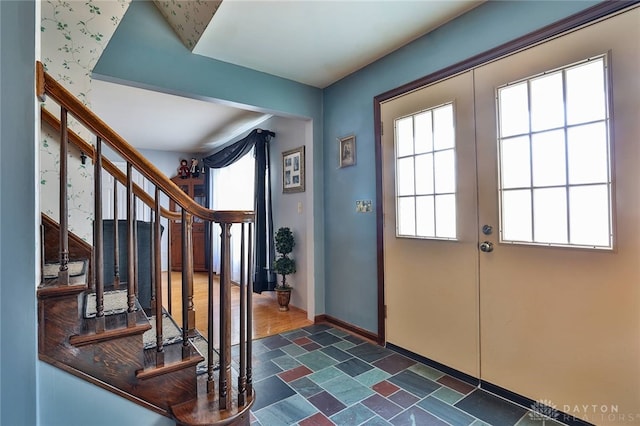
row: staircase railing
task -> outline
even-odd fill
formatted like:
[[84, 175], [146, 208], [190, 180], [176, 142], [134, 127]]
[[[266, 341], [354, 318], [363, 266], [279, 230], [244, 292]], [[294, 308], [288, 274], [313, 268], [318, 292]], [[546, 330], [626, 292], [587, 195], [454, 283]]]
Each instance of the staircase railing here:
[[[67, 199], [68, 175], [68, 147], [70, 143], [93, 160], [94, 186], [94, 200], [93, 283], [96, 301], [95, 334], [98, 340], [105, 330], [103, 259], [102, 176], [103, 170], [113, 176], [115, 184], [114, 195], [114, 238], [117, 238], [117, 185], [126, 187], [127, 257], [127, 327], [135, 327], [136, 318], [136, 276], [137, 254], [136, 200], [142, 201], [150, 210], [151, 222], [151, 309], [156, 319], [156, 341], [155, 364], [160, 369], [165, 368], [163, 341], [163, 305], [161, 254], [161, 217], [174, 221], [179, 221], [182, 228], [182, 316], [183, 360], [190, 356], [189, 339], [196, 331], [193, 297], [193, 251], [191, 226], [194, 216], [208, 223], [210, 243], [215, 238], [214, 223], [221, 226], [220, 261], [219, 356], [219, 366], [216, 407], [221, 411], [236, 410], [235, 414], [246, 411], [254, 400], [251, 373], [251, 345], [252, 337], [251, 292], [247, 288], [252, 273], [253, 255], [252, 237], [254, 214], [248, 211], [215, 211], [199, 205], [119, 135], [47, 73], [41, 63], [36, 63], [36, 83], [38, 96], [43, 102], [47, 96], [60, 106], [60, 120], [42, 107], [42, 120], [60, 134], [60, 235], [58, 285], [69, 285], [68, 210]], [[230, 235], [237, 227], [242, 237], [242, 267], [240, 283], [239, 335], [240, 339], [238, 359], [237, 386], [233, 389], [231, 369], [231, 274]], [[208, 360], [206, 382], [207, 400], [215, 399], [216, 392], [213, 357], [215, 349], [214, 335], [214, 288], [213, 269], [209, 267], [207, 323], [208, 335]], [[85, 141], [68, 127], [69, 115], [81, 123], [96, 137], [95, 146]], [[126, 161], [126, 175], [101, 153], [103, 142]], [[153, 196], [132, 182], [134, 169], [156, 187]], [[115, 242], [113, 287], [120, 286], [118, 243]], [[171, 211], [161, 206], [162, 194], [175, 202], [181, 211]], [[228, 420], [234, 413], [228, 412], [220, 417]], [[171, 259], [169, 258], [168, 281], [171, 275]], [[216, 254], [211, 249], [209, 265]], [[171, 299], [171, 286], [169, 281], [168, 290]], [[232, 402], [233, 394], [238, 398]]]

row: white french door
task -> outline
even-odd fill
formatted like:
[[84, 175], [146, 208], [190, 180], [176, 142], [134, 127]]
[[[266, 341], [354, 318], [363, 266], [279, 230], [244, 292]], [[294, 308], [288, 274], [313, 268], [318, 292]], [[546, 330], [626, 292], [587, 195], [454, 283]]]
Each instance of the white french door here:
[[[382, 127], [385, 299], [387, 306], [386, 341], [535, 400], [543, 400], [570, 414], [598, 424], [620, 424], [620, 417], [582, 408], [589, 404], [611, 407], [627, 415], [640, 412], [640, 187], [640, 24], [640, 8], [626, 12], [381, 104]], [[425, 189], [424, 170], [416, 172], [422, 133], [412, 130], [414, 152], [407, 154], [401, 146], [405, 137], [394, 127], [410, 116], [414, 125], [422, 113], [447, 104], [453, 104], [455, 140], [455, 234], [444, 238], [425, 228], [439, 213], [431, 208], [431, 200], [446, 194]], [[591, 117], [581, 96], [601, 84], [604, 106]], [[577, 91], [572, 89], [579, 73], [587, 74], [601, 71], [602, 79]], [[518, 102], [528, 118], [519, 124], [525, 130], [509, 131], [501, 120], [517, 120]], [[428, 200], [428, 208], [418, 208], [418, 199]], [[413, 187], [406, 188], [407, 176], [413, 176]], [[512, 89], [521, 84], [523, 96]], [[534, 95], [544, 85], [543, 96]]]
[[[475, 177], [475, 153], [472, 73], [468, 72], [380, 105], [384, 131], [382, 136], [384, 201], [385, 300], [387, 307], [386, 337], [387, 341], [474, 376], [479, 376], [478, 307], [477, 209]], [[421, 174], [426, 174], [427, 184], [420, 184]], [[396, 193], [399, 205], [396, 209]]]

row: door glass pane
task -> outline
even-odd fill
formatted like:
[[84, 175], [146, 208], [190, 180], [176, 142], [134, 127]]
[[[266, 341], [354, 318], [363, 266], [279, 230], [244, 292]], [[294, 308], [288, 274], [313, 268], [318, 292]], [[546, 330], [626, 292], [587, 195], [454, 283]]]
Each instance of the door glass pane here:
[[452, 103], [433, 110], [434, 126], [434, 150], [446, 149], [454, 147], [455, 143], [454, 134], [453, 107]]
[[397, 200], [398, 204], [397, 219], [398, 235], [415, 236], [415, 202], [413, 197], [402, 197]]
[[503, 240], [528, 242], [532, 241], [531, 204], [531, 195], [530, 190], [511, 190], [502, 192], [502, 236]]
[[456, 204], [455, 195], [451, 194], [449, 195], [438, 195], [435, 200], [436, 224], [436, 236], [442, 238], [456, 238]]
[[[499, 172], [501, 179], [501, 236], [503, 241], [524, 242], [559, 245], [572, 245], [611, 248], [612, 240], [610, 220], [612, 216], [611, 197], [609, 193], [611, 186], [609, 128], [607, 113], [606, 56], [601, 56], [533, 77], [498, 89], [499, 151]], [[525, 129], [525, 121], [531, 119], [532, 130]], [[527, 115], [526, 105], [531, 105], [531, 117]], [[525, 133], [522, 137], [507, 137], [516, 133]], [[528, 188], [534, 192], [514, 190]], [[528, 148], [529, 137], [531, 141], [530, 155]]]
[[[456, 238], [456, 195], [455, 140], [453, 114], [453, 104], [449, 103], [395, 121], [396, 139], [396, 206], [398, 213], [397, 235], [405, 237], [444, 238], [448, 239]], [[446, 197], [433, 197], [436, 193]]]
[[531, 121], [532, 131], [537, 131], [555, 128], [563, 126], [564, 122], [564, 107], [562, 81], [562, 72], [557, 73], [531, 80]]
[[560, 130], [534, 134], [532, 138], [533, 186], [563, 185], [566, 183], [566, 171], [565, 154], [564, 131]]
[[591, 186], [571, 187], [569, 196], [571, 209], [570, 212], [570, 223], [571, 243], [575, 244], [606, 247], [610, 245], [610, 222], [608, 206], [609, 200], [608, 189], [608, 185], [595, 185]]
[[420, 155], [415, 157], [415, 172], [416, 194], [434, 194], [434, 181], [433, 158], [433, 153]]
[[417, 221], [416, 226], [416, 235], [423, 237], [435, 237], [435, 218], [434, 197], [430, 196], [416, 197], [416, 217]]
[[606, 117], [606, 100], [604, 70], [604, 58], [599, 58], [584, 64], [568, 69], [566, 73], [567, 103], [567, 121], [569, 125], [599, 120], [604, 120]]
[[529, 129], [529, 116], [528, 97], [527, 84], [525, 82], [515, 85], [506, 87], [499, 90], [500, 126], [500, 133], [502, 137], [506, 137], [521, 134], [528, 133]]
[[533, 205], [534, 209], [534, 242], [549, 243], [565, 244], [568, 242], [567, 227], [567, 221], [566, 188], [547, 188], [545, 189], [535, 189], [533, 194], [534, 198]]
[[402, 157], [413, 154], [413, 117], [407, 117], [396, 121], [396, 136], [397, 156]]
[[608, 156], [606, 128], [604, 121], [593, 124], [568, 128], [568, 154], [569, 162], [568, 167], [570, 184], [598, 183], [607, 182], [608, 178]]
[[501, 171], [502, 187], [506, 188], [529, 187], [531, 183], [529, 136], [510, 138], [502, 141], [501, 146]]
[[397, 177], [397, 193], [399, 196], [410, 195], [414, 195], [414, 157], [409, 157], [407, 158], [399, 159], [397, 162], [397, 169], [396, 173]]
[[455, 165], [454, 150], [447, 150], [434, 153], [435, 183], [435, 187], [436, 193], [444, 193], [455, 192]]
[[415, 133], [415, 153], [418, 154], [433, 151], [433, 137], [432, 114], [430, 110], [419, 114], [414, 117]]

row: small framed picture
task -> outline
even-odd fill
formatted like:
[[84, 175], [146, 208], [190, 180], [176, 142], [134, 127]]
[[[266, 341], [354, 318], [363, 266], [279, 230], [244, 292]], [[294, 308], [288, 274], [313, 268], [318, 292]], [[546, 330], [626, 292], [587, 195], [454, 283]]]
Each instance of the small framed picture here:
[[282, 162], [283, 170], [283, 193], [305, 192], [305, 171], [304, 146], [301, 147], [287, 151], [282, 153], [283, 158]]
[[351, 135], [343, 138], [339, 138], [339, 167], [341, 168], [349, 166], [352, 166], [356, 164], [356, 143], [355, 136]]

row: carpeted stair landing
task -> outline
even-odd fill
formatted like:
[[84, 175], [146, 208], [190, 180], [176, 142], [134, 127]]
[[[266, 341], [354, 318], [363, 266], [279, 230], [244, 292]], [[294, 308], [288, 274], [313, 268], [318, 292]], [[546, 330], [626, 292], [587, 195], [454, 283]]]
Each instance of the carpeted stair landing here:
[[[104, 292], [104, 299], [103, 303], [105, 316], [123, 313], [127, 311], [127, 290], [114, 290]], [[182, 330], [168, 313], [163, 309], [162, 329], [163, 345], [183, 344]], [[197, 374], [203, 374], [207, 372], [208, 356], [208, 347], [207, 340], [196, 329], [196, 336], [189, 338], [190, 343], [196, 348], [204, 360], [198, 364], [196, 368]], [[156, 317], [152, 315], [149, 319], [152, 328], [143, 334], [143, 341], [144, 349], [156, 348]], [[84, 318], [94, 318], [96, 315], [96, 297], [95, 293], [88, 293], [85, 298]], [[219, 369], [219, 358], [217, 352], [214, 352], [215, 359], [213, 360], [215, 370]]]

